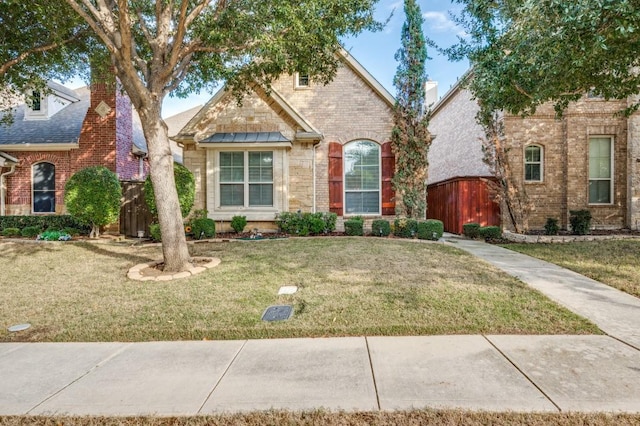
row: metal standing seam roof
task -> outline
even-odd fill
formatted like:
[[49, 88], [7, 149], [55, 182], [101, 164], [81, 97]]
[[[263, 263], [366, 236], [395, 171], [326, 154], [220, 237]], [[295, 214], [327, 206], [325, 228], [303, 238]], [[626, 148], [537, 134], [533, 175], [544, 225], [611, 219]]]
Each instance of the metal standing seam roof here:
[[263, 143], [286, 142], [292, 142], [280, 132], [238, 132], [236, 133], [216, 133], [200, 141], [200, 143]]

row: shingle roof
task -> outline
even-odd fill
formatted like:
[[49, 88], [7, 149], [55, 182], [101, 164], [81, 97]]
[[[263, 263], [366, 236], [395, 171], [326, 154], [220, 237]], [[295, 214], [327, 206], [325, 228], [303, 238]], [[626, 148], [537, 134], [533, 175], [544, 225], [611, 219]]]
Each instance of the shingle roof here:
[[22, 104], [16, 107], [12, 124], [7, 126], [0, 126], [0, 146], [7, 145], [71, 143], [78, 143], [79, 136], [86, 113], [90, 104], [90, 92], [86, 87], [74, 91], [78, 100], [73, 102], [46, 120], [25, 120], [26, 105]]

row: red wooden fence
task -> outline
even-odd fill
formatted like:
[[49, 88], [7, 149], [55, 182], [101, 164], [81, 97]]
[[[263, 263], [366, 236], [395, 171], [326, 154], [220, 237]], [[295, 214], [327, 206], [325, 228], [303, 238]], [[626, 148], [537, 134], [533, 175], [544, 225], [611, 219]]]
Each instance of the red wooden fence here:
[[483, 226], [500, 226], [500, 207], [492, 199], [487, 184], [493, 178], [477, 177], [458, 177], [434, 184], [428, 186], [427, 207], [427, 218], [436, 219], [443, 221], [445, 231], [462, 235], [464, 223], [476, 222]]

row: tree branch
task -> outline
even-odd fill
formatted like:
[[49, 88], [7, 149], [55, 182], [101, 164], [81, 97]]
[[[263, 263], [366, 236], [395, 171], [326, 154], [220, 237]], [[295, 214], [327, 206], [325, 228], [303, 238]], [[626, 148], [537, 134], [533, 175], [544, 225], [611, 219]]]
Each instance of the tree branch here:
[[24, 51], [16, 57], [6, 62], [0, 66], [0, 77], [4, 75], [11, 67], [24, 60], [29, 56], [36, 53], [40, 53], [48, 51], [56, 48], [66, 44], [78, 38], [80, 33], [77, 33], [67, 39], [63, 40], [59, 42], [54, 42], [46, 45], [40, 46], [30, 49]]

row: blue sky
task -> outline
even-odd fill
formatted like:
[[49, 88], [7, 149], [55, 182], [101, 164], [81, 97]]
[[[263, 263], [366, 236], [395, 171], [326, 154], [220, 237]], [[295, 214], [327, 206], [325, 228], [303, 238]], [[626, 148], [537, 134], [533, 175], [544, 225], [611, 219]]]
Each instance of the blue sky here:
[[[400, 47], [400, 37], [401, 29], [405, 19], [402, 0], [381, 0], [376, 6], [376, 19], [383, 21], [393, 12], [393, 16], [386, 26], [382, 31], [374, 33], [364, 33], [355, 38], [344, 39], [344, 46], [391, 94], [395, 95], [395, 89], [393, 85], [393, 77], [396, 71], [397, 63], [394, 58], [395, 54]], [[462, 29], [456, 26], [450, 17], [449, 12], [456, 12], [460, 10], [460, 5], [453, 3], [449, 0], [418, 0], [425, 21], [423, 29], [424, 34], [436, 42], [439, 46], [447, 47], [456, 42], [456, 36], [464, 34]], [[433, 49], [429, 49], [428, 54], [432, 59], [427, 62], [427, 73], [430, 79], [438, 82], [438, 93], [441, 97], [468, 68], [468, 62], [449, 62], [447, 58], [437, 54]], [[163, 116], [167, 117], [198, 105], [202, 105], [208, 101], [213, 94], [209, 93], [192, 94], [188, 99], [166, 98], [163, 108]]]

